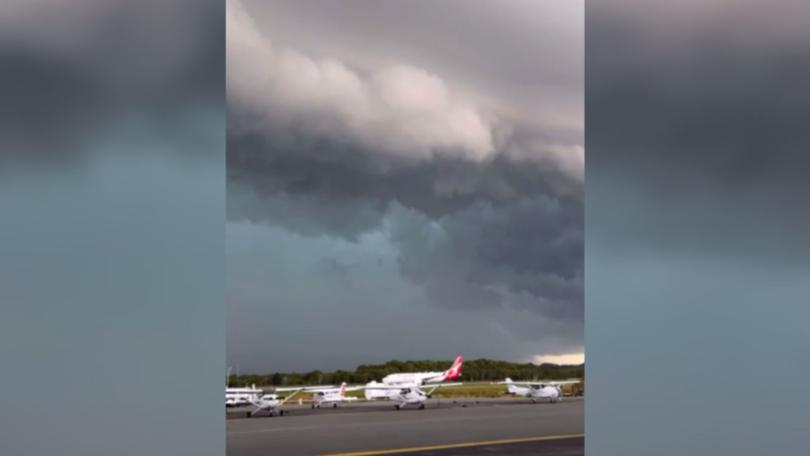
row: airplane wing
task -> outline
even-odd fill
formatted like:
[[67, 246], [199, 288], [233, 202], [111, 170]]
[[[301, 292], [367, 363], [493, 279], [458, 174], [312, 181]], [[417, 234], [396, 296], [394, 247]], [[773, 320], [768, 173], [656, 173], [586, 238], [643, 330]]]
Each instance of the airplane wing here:
[[280, 392], [299, 391], [316, 392], [322, 390], [328, 390], [339, 389], [339, 386], [327, 385], [319, 385], [317, 386], [306, 386], [284, 387], [274, 388], [274, 392]]
[[300, 390], [309, 393], [327, 392], [332, 391], [337, 391], [341, 387], [326, 385], [328, 386], [318, 386], [304, 387]]
[[404, 388], [411, 388], [417, 386], [414, 384], [392, 385], [380, 384], [375, 385], [370, 385], [360, 386], [356, 389], [371, 390], [400, 390]]
[[457, 382], [459, 383], [442, 383], [427, 385], [410, 384], [388, 385], [382, 384], [372, 385], [368, 385], [356, 387], [356, 389], [383, 390], [400, 390], [406, 388], [417, 388], [422, 389], [428, 387], [434, 389], [439, 387], [443, 387], [462, 386], [464, 383]]
[[[273, 391], [279, 392], [294, 391], [302, 391], [307, 393], [330, 392], [339, 391], [342, 386], [326, 385], [321, 386], [309, 386], [289, 387], [277, 388]], [[364, 386], [347, 386], [344, 391], [354, 391], [361, 390], [365, 388]]]

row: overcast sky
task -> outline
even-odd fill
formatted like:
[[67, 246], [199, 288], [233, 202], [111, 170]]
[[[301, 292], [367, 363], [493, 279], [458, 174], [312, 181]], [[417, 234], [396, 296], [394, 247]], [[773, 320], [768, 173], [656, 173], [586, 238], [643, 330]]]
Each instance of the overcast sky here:
[[[0, 279], [0, 359], [6, 373], [0, 382], [0, 454], [121, 455], [222, 455], [225, 448], [222, 415], [224, 289], [223, 285], [225, 184], [224, 173], [224, 9], [220, 0], [75, 0], [4, 0], [0, 17]], [[182, 395], [186, 402], [175, 413], [165, 414], [165, 404]], [[64, 413], [42, 413], [47, 410], [69, 411], [69, 420]]]
[[583, 350], [583, 3], [578, 1], [440, 2], [351, 1], [347, 2], [227, 1], [228, 174], [227, 245], [228, 363], [245, 372], [347, 368], [390, 359], [452, 358], [455, 354], [520, 361], [551, 359], [580, 361]]
[[809, 2], [796, 0], [763, 3], [727, 0], [660, 3], [635, 0], [595, 0], [588, 3], [587, 49], [588, 181], [587, 245], [588, 409], [588, 452], [609, 455], [648, 454], [729, 454], [740, 455], [806, 453], [810, 402], [805, 393], [810, 366], [810, 339], [806, 328], [810, 317], [810, 159], [807, 114], [810, 103]]

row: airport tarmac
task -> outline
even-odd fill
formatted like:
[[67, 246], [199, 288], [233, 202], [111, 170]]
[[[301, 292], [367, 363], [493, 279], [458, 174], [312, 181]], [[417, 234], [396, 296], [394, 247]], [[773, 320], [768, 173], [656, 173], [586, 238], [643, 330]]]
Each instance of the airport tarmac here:
[[478, 399], [429, 401], [425, 410], [409, 408], [398, 411], [387, 401], [366, 403], [342, 404], [336, 409], [313, 410], [307, 406], [289, 406], [284, 416], [244, 418], [245, 412], [231, 411], [227, 423], [227, 455], [232, 456], [338, 454], [360, 456], [379, 454], [439, 455], [514, 454], [561, 456], [584, 455], [584, 402], [582, 398], [567, 398], [561, 402], [553, 404], [541, 403], [534, 404], [524, 399]]

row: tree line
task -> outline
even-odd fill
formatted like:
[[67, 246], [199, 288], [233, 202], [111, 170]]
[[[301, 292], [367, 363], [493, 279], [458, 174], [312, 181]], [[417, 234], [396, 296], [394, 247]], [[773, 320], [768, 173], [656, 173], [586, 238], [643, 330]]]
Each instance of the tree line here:
[[[359, 365], [352, 371], [343, 370], [325, 371], [316, 370], [307, 372], [278, 372], [265, 374], [231, 375], [228, 383], [232, 387], [251, 385], [264, 386], [288, 386], [347, 383], [352, 384], [362, 384], [372, 381], [379, 381], [388, 374], [403, 372], [444, 371], [451, 365], [452, 360], [426, 360], [408, 361], [392, 360], [382, 364]], [[584, 364], [570, 365], [519, 363], [485, 359], [464, 361], [461, 381], [467, 382], [482, 381], [500, 381], [507, 377], [517, 380], [560, 380], [584, 377]]]

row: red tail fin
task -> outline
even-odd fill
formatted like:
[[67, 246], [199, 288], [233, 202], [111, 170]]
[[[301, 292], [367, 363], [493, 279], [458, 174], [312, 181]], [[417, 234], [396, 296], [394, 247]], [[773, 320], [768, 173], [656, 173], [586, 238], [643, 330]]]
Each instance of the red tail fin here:
[[463, 362], [463, 355], [458, 355], [450, 368], [445, 373], [445, 380], [454, 380], [458, 379], [461, 375], [461, 371]]

